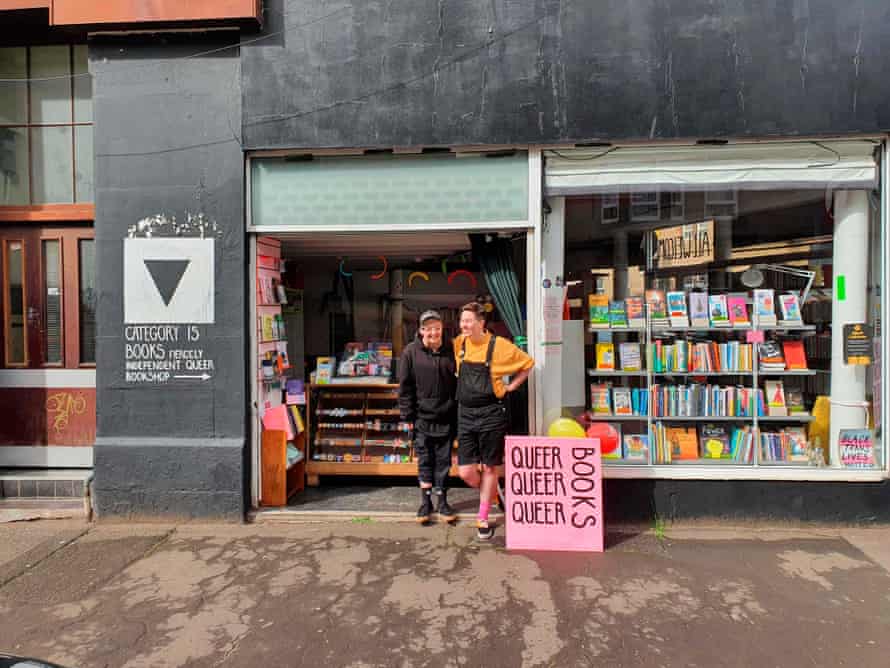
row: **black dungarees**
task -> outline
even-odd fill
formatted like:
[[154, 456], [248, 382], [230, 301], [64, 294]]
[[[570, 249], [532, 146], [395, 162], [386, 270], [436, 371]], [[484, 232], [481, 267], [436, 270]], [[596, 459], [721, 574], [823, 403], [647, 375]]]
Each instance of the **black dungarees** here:
[[491, 335], [484, 363], [466, 361], [466, 339], [463, 340], [459, 354], [461, 362], [458, 374], [457, 392], [458, 410], [458, 460], [460, 465], [480, 463], [491, 466], [503, 465], [504, 443], [507, 427], [507, 418], [505, 405], [495, 394], [492, 381], [491, 364], [497, 336]]

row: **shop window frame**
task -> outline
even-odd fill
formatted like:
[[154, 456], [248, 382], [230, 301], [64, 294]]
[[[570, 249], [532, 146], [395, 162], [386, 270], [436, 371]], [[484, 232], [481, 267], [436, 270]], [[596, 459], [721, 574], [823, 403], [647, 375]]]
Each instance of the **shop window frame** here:
[[[94, 127], [94, 118], [88, 121], [76, 121], [77, 88], [75, 82], [75, 48], [87, 46], [81, 43], [66, 43], [64, 44], [36, 44], [7, 46], [2, 48], [24, 49], [26, 62], [25, 77], [29, 82], [20, 85], [26, 86], [26, 113], [25, 122], [9, 123], [0, 123], [0, 129], [24, 130], [26, 134], [28, 177], [28, 202], [9, 204], [0, 203], [0, 222], [24, 220], [45, 221], [58, 221], [62, 220], [79, 221], [92, 220], [95, 216], [92, 201], [95, 196], [95, 189], [91, 200], [78, 200], [77, 165], [77, 127]], [[32, 117], [32, 49], [44, 46], [64, 46], [68, 49], [69, 83], [68, 99], [70, 114], [68, 122], [33, 122]], [[34, 201], [34, 130], [44, 128], [69, 128], [71, 135], [71, 188], [72, 198], [70, 202]], [[92, 89], [89, 96], [92, 105]]]

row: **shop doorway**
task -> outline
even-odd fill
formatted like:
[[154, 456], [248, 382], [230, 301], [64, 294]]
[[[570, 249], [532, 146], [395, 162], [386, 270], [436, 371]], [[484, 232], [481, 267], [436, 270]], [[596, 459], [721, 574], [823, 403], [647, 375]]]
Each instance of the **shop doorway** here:
[[[416, 464], [410, 435], [400, 422], [397, 399], [398, 360], [405, 345], [416, 337], [418, 315], [430, 307], [442, 313], [445, 338], [456, 337], [461, 305], [479, 300], [490, 314], [489, 327], [496, 334], [523, 344], [526, 335], [528, 255], [526, 231], [508, 230], [328, 234], [316, 233], [283, 233], [252, 236], [253, 315], [252, 366], [253, 457], [252, 496], [254, 508], [285, 507], [349, 512], [358, 510], [405, 511], [416, 505]], [[530, 420], [528, 392], [514, 394], [510, 407], [511, 433], [528, 433]], [[476, 491], [467, 489], [470, 504]]]

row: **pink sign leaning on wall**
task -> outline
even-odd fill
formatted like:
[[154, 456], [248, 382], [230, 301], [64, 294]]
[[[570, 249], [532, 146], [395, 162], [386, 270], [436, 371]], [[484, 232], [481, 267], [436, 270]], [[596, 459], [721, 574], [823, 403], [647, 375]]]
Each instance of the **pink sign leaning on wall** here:
[[506, 442], [505, 472], [506, 496], [506, 544], [508, 549], [519, 550], [573, 551], [603, 552], [604, 547], [602, 475], [600, 439], [592, 439], [507, 436]]

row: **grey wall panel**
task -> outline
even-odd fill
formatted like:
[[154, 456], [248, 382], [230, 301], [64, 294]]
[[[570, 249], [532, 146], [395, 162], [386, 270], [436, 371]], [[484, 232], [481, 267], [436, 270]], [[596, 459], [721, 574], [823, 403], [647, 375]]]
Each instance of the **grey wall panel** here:
[[272, 37], [242, 48], [245, 143], [249, 148], [493, 144], [640, 138], [722, 137], [867, 132], [890, 128], [890, 5], [880, 0], [805, 0], [739, 0], [719, 3], [706, 0], [628, 0], [624, 2], [465, 0], [438, 3], [391, 0], [387, 2], [268, 0], [265, 31]]
[[[97, 377], [97, 433], [95, 494], [99, 513], [206, 515], [242, 516], [244, 502], [246, 411], [246, 240], [243, 215], [243, 157], [238, 136], [241, 110], [240, 61], [237, 48], [204, 57], [192, 55], [238, 41], [234, 32], [210, 39], [194, 35], [161, 40], [92, 41], [90, 52], [94, 89], [99, 306]], [[129, 382], [125, 376], [124, 251], [128, 228], [147, 216], [176, 216], [180, 222], [189, 214], [202, 213], [218, 225], [213, 244], [214, 322], [201, 325], [199, 347], [215, 366], [210, 379], [183, 379], [161, 383]], [[219, 471], [224, 471], [225, 485], [220, 484]], [[198, 438], [206, 447], [189, 440]]]

